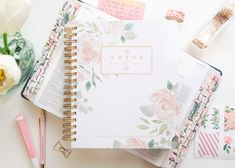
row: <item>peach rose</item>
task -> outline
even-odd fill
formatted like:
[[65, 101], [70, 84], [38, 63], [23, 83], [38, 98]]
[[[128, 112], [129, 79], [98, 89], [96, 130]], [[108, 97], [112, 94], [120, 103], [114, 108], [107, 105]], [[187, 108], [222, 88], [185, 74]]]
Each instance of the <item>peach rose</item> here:
[[157, 91], [150, 96], [150, 100], [152, 104], [151, 105], [150, 107], [152, 112], [160, 118], [158, 119], [165, 120], [171, 120], [177, 116], [178, 116], [179, 112], [179, 103], [176, 97], [167, 89], [162, 89], [158, 91]]
[[80, 38], [83, 40], [80, 43], [80, 50], [79, 54], [80, 58], [80, 63], [84, 64], [88, 64], [92, 62], [98, 62], [99, 60], [99, 44], [97, 40], [93, 37], [91, 36], [86, 37]]
[[227, 136], [225, 136], [224, 139], [225, 143], [230, 145], [232, 142], [233, 141], [231, 137]]
[[226, 128], [229, 129], [234, 129], [235, 131], [235, 110], [232, 111], [228, 113], [225, 113], [225, 117], [227, 120], [225, 124]]
[[127, 140], [127, 148], [142, 148], [142, 149], [147, 147], [147, 145], [145, 143], [138, 139], [132, 138], [131, 138]]

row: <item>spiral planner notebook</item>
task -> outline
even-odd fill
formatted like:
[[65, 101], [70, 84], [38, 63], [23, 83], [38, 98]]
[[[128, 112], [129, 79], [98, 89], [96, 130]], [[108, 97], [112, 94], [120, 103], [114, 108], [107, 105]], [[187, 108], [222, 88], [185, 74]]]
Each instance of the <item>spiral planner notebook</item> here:
[[[65, 37], [64, 41], [65, 47], [65, 65], [64, 116], [65, 126], [75, 128], [63, 130], [65, 134], [64, 138], [72, 141], [72, 148], [137, 148], [141, 149], [152, 148], [158, 149], [161, 148], [167, 149], [171, 148], [171, 141], [175, 134], [175, 121], [179, 111], [180, 105], [172, 88], [173, 84], [176, 82], [177, 68], [177, 56], [173, 54], [177, 51], [176, 42], [177, 28], [175, 23], [169, 22], [133, 21], [105, 21], [101, 22], [78, 22], [73, 26], [65, 28]], [[165, 97], [169, 103], [161, 109], [158, 104], [159, 95]]]

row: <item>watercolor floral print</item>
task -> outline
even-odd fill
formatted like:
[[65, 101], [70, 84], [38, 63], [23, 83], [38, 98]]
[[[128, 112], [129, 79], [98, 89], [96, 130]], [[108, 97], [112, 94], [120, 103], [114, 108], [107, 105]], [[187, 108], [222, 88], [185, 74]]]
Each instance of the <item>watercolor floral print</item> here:
[[229, 136], [225, 136], [224, 139], [225, 146], [224, 144], [223, 149], [227, 154], [230, 154], [232, 146], [231, 148], [231, 145], [233, 141], [233, 139]]
[[213, 108], [211, 113], [210, 114], [206, 114], [203, 119], [201, 125], [202, 123], [203, 128], [205, 128], [205, 130], [208, 126], [209, 124], [212, 128], [212, 129], [216, 130], [220, 129], [219, 122], [220, 124], [220, 114], [219, 109], [215, 108]]
[[231, 108], [228, 106], [225, 107], [224, 126], [224, 131], [234, 130], [235, 132], [235, 109], [233, 108]]
[[140, 149], [144, 149], [148, 147], [147, 144], [139, 139], [135, 138], [131, 138], [127, 139], [127, 140], [125, 144], [118, 141], [119, 140], [114, 140], [113, 143], [113, 147], [116, 148], [125, 148]]
[[218, 130], [219, 128], [220, 117], [219, 114], [219, 110], [215, 108], [213, 108], [213, 113], [211, 115], [211, 119], [210, 120], [213, 127], [213, 129]]
[[137, 126], [140, 130], [146, 131], [151, 135], [162, 136], [160, 142], [157, 142], [153, 139], [148, 142], [148, 147], [153, 149], [156, 145], [160, 145], [158, 143], [162, 144], [169, 143], [171, 140], [171, 134], [172, 127], [174, 124], [174, 120], [179, 114], [180, 110], [180, 106], [178, 101], [174, 92], [174, 86], [169, 80], [166, 88], [156, 91], [150, 95], [149, 100], [150, 104], [140, 107], [140, 109], [144, 117], [140, 117], [141, 122], [142, 123]]

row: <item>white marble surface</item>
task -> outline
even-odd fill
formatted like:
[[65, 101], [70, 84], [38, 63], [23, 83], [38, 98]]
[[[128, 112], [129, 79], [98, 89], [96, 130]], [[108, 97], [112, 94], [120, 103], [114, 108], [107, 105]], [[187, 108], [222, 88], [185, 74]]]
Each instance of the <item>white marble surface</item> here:
[[[15, 120], [15, 116], [20, 113], [25, 115], [30, 126], [34, 142], [38, 149], [38, 127], [39, 109], [20, 97], [20, 88], [17, 92], [11, 95], [1, 98], [0, 103], [0, 167], [7, 168], [30, 168], [31, 164], [19, 133]], [[130, 154], [123, 151], [113, 150], [74, 150], [68, 160], [63, 158], [60, 153], [53, 151], [53, 147], [58, 140], [61, 140], [62, 121], [60, 119], [48, 114], [47, 139], [47, 168], [98, 168], [121, 168], [125, 167], [144, 168], [153, 168], [154, 166]], [[224, 105], [235, 105], [235, 92], [234, 88], [235, 78], [235, 21], [234, 19], [216, 38], [207, 50], [200, 52], [202, 59], [216, 66], [222, 70], [224, 74], [223, 80], [221, 86], [214, 103]], [[182, 9], [186, 14], [186, 18], [184, 23], [180, 27], [181, 46], [184, 48], [199, 29], [200, 25], [206, 22], [220, 6], [224, 1], [220, 0], [146, 0], [147, 4], [146, 14], [145, 18], [153, 19], [158, 18], [163, 18], [166, 9], [176, 7]], [[35, 0], [33, 6], [30, 17], [23, 28], [23, 32], [24, 36], [33, 42], [36, 50], [37, 57], [39, 57], [43, 46], [49, 34], [51, 28], [55, 21], [58, 11], [64, 0]], [[182, 166], [184, 168], [202, 168], [211, 167], [215, 168], [228, 167], [226, 168], [234, 167], [235, 161], [223, 160], [216, 161], [212, 160], [198, 160], [193, 158], [192, 147]], [[86, 0], [95, 4], [97, 0]]]

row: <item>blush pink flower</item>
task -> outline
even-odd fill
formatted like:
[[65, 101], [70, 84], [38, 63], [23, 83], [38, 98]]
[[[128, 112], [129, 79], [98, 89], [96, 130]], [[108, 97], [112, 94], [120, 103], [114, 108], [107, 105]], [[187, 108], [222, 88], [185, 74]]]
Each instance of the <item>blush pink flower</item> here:
[[146, 148], [147, 148], [147, 145], [142, 141], [138, 139], [132, 138], [131, 138], [127, 140], [127, 148], [140, 148], [138, 149], [143, 148], [141, 149]]
[[78, 71], [76, 76], [79, 83], [80, 82], [87, 80], [89, 76], [89, 73], [84, 70], [83, 68], [79, 67], [78, 66]]
[[80, 58], [79, 63], [86, 64], [88, 64], [92, 62], [98, 62], [99, 60], [99, 44], [97, 40], [94, 38], [89, 36], [87, 37], [83, 37], [82, 40], [79, 45], [80, 45], [79, 58]]
[[227, 136], [225, 136], [224, 139], [225, 143], [229, 145], [231, 144], [233, 140], [232, 139], [231, 137]]
[[153, 113], [158, 116], [159, 119], [164, 120], [172, 120], [177, 116], [179, 115], [179, 103], [176, 97], [167, 89], [162, 89], [158, 91], [157, 91], [150, 96], [150, 100], [152, 104], [151, 104], [150, 108]]
[[228, 113], [225, 113], [225, 120], [226, 118], [225, 127], [226, 129], [230, 129], [235, 130], [235, 110], [232, 111]]

